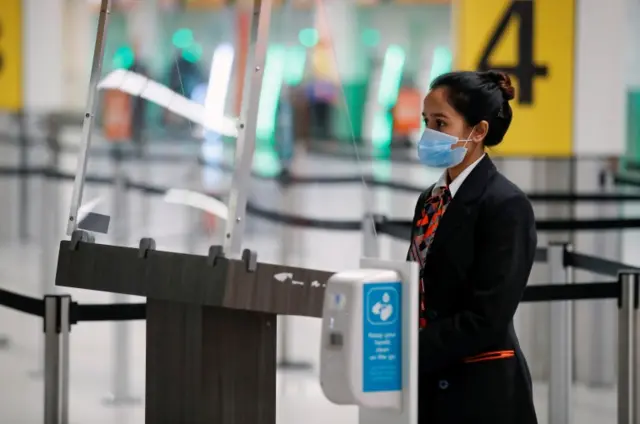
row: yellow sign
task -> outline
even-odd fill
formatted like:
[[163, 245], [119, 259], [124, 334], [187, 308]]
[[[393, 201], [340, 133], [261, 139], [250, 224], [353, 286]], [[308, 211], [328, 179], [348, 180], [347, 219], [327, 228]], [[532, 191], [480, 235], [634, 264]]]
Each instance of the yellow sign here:
[[572, 154], [573, 85], [574, 63], [574, 22], [575, 0], [456, 0], [454, 12], [456, 68], [462, 70], [476, 69], [485, 70], [492, 69], [506, 72], [510, 75], [516, 91], [516, 98], [510, 102], [513, 109], [513, 120], [507, 135], [499, 147], [494, 149], [498, 154], [513, 156], [567, 156]]
[[21, 0], [0, 0], [3, 4], [0, 8], [0, 110], [6, 110], [15, 111], [21, 109], [22, 105], [22, 56], [21, 52], [22, 42], [21, 24], [22, 20], [21, 11]]
[[187, 0], [184, 2], [186, 10], [197, 9], [217, 9], [226, 6], [227, 1], [223, 0]]
[[405, 4], [414, 5], [440, 5], [444, 4], [448, 5], [454, 1], [452, 0], [395, 0], [394, 3], [396, 4], [407, 5]]

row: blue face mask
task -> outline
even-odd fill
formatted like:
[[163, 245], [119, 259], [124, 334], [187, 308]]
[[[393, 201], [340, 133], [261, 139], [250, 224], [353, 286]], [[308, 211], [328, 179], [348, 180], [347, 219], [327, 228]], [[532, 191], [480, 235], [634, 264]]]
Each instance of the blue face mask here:
[[[460, 164], [463, 160], [467, 152], [466, 143], [470, 141], [470, 138], [464, 139], [459, 139], [454, 136], [427, 128], [426, 127], [418, 144], [418, 157], [421, 163], [429, 167], [442, 168], [449, 168]], [[465, 146], [452, 149], [452, 146], [460, 141], [465, 142]]]

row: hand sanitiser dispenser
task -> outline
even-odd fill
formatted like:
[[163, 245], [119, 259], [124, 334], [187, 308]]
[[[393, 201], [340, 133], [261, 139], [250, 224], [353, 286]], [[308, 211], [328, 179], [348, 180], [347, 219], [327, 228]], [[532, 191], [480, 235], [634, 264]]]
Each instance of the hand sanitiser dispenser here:
[[390, 270], [363, 269], [335, 274], [327, 283], [323, 309], [321, 364], [321, 384], [328, 399], [336, 404], [354, 404], [385, 409], [401, 409], [402, 370], [402, 282], [398, 272]]
[[359, 405], [359, 424], [417, 424], [417, 373], [418, 309], [418, 273], [416, 264], [365, 259], [361, 263], [363, 269], [336, 273], [327, 281], [323, 307], [320, 365], [320, 381], [324, 394], [331, 402], [342, 405]]

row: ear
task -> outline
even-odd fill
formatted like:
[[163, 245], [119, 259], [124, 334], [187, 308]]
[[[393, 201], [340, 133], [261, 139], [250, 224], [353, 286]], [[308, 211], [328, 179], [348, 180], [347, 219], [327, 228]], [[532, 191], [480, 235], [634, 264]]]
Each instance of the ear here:
[[471, 136], [471, 140], [477, 143], [482, 143], [487, 134], [489, 129], [489, 125], [487, 121], [486, 120], [482, 120], [474, 127]]

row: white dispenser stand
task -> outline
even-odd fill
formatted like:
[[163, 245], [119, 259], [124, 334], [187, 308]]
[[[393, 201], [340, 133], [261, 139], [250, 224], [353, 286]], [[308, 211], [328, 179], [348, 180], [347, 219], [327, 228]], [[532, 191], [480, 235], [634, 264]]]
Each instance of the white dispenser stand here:
[[361, 260], [361, 269], [337, 273], [327, 283], [323, 312], [320, 371], [321, 386], [328, 399], [334, 403], [344, 405], [359, 405], [359, 424], [417, 424], [418, 362], [418, 294], [418, 266], [414, 263], [388, 261], [366, 258]]

